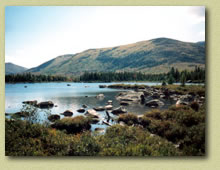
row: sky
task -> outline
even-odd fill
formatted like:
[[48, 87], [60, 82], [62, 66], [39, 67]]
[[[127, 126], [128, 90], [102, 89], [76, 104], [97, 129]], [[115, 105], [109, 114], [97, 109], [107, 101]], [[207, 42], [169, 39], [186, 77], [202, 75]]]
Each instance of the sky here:
[[74, 54], [92, 48], [98, 48], [111, 47], [133, 43], [140, 41], [163, 37], [175, 39], [182, 41], [191, 42], [205, 41], [205, 6], [199, 6], [131, 6], [85, 6], [36, 6], [8, 6], [5, 10], [5, 62], [10, 62], [28, 68], [35, 67], [58, 56], [66, 54]]

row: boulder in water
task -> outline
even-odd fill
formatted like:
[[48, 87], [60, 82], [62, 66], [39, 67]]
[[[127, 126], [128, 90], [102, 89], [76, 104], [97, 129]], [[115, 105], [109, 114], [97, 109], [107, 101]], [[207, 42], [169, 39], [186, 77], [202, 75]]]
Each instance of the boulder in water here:
[[149, 107], [156, 107], [164, 105], [165, 104], [161, 101], [157, 99], [153, 100], [151, 100], [146, 103], [145, 105]]
[[62, 113], [62, 115], [70, 117], [73, 115], [73, 112], [69, 111], [71, 110], [66, 110], [66, 111]]
[[115, 115], [127, 113], [126, 109], [122, 108], [123, 107], [119, 107], [115, 109], [112, 111], [112, 114], [117, 114]]
[[77, 110], [77, 112], [82, 113], [86, 112], [85, 111], [85, 109], [83, 108], [81, 108]]
[[46, 102], [41, 102], [37, 104], [37, 108], [38, 107], [42, 109], [46, 109], [51, 108], [55, 105], [54, 104], [52, 101], [44, 101]]

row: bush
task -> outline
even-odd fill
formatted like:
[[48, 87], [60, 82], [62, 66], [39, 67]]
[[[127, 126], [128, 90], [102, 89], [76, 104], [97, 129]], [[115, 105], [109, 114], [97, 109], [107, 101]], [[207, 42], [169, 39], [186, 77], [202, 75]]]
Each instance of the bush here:
[[137, 115], [136, 115], [129, 113], [127, 114], [123, 114], [119, 115], [118, 122], [122, 121], [126, 124], [129, 125], [138, 124], [138, 119]]
[[14, 121], [6, 119], [5, 124], [6, 131], [5, 134], [5, 150], [6, 156], [40, 156], [61, 155], [65, 155], [67, 152], [69, 140], [69, 137], [65, 134], [61, 132], [50, 129], [42, 125], [38, 124], [32, 124], [26, 121], [18, 120]]
[[196, 102], [192, 102], [190, 105], [190, 106], [193, 110], [198, 111], [199, 109], [199, 104]]
[[193, 110], [190, 106], [185, 106], [177, 107], [173, 106], [168, 109], [164, 111], [154, 110], [145, 114], [143, 118], [147, 118], [151, 120], [150, 121], [149, 125], [144, 127], [152, 133], [156, 134], [168, 140], [177, 144], [179, 144], [180, 148], [184, 153], [184, 155], [204, 155], [205, 153], [205, 107], [203, 104], [198, 110], [198, 111]]
[[151, 117], [149, 118], [159, 119], [157, 120], [162, 119], [161, 112], [160, 110], [156, 109], [153, 110], [144, 114], [145, 117]]
[[163, 156], [176, 155], [180, 155], [180, 154], [179, 150], [175, 148], [173, 144], [157, 136], [151, 136], [151, 134], [145, 130], [140, 128], [140, 127], [123, 126], [117, 125], [111, 126], [113, 127], [108, 128], [105, 134], [105, 135], [99, 137], [98, 141], [101, 147], [100, 155], [107, 156]]
[[83, 132], [85, 133], [78, 134], [73, 137], [71, 141], [69, 147], [70, 145], [68, 155], [71, 156], [95, 156], [99, 154], [100, 149], [101, 149], [94, 136], [92, 136], [90, 132]]
[[71, 134], [78, 133], [79, 133], [85, 130], [89, 130], [91, 128], [90, 121], [91, 121], [90, 119], [83, 116], [75, 116], [77, 117], [72, 117], [64, 118], [55, 122], [55, 123], [50, 126], [53, 128], [55, 128], [59, 130], [64, 130], [68, 133], [73, 133]]

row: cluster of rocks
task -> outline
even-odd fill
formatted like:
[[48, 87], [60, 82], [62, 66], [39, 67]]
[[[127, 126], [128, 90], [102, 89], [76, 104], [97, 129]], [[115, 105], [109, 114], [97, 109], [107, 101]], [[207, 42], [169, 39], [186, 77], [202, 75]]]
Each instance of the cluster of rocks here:
[[164, 105], [164, 101], [168, 99], [171, 100], [176, 101], [176, 105], [188, 105], [193, 102], [196, 102], [200, 104], [203, 104], [205, 100], [205, 96], [203, 96], [195, 95], [194, 93], [184, 94], [174, 90], [170, 90], [166, 88], [162, 88], [144, 87], [146, 88], [136, 89], [136, 91], [128, 91], [119, 93], [116, 97], [117, 100], [119, 100], [121, 105], [126, 106], [132, 104], [130, 103], [135, 103], [139, 102], [146, 105], [146, 106], [154, 108], [156, 107], [160, 107]]
[[21, 102], [24, 104], [28, 104], [42, 109], [48, 109], [54, 107], [54, 103], [51, 101], [46, 101], [38, 103], [37, 100], [32, 100], [34, 101], [25, 101]]

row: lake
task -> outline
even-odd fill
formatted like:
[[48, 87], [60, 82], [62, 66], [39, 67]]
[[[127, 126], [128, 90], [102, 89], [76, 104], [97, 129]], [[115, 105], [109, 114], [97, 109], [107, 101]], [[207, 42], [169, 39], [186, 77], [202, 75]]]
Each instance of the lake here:
[[[43, 109], [39, 109], [39, 119], [46, 120], [48, 115], [44, 113], [46, 112], [50, 114], [58, 114], [62, 113], [67, 110], [71, 110], [74, 114], [73, 116], [82, 115], [82, 113], [78, 113], [76, 110], [82, 107], [83, 104], [87, 105], [89, 109], [99, 106], [105, 106], [108, 100], [113, 100], [113, 108], [120, 106], [120, 102], [115, 99], [115, 97], [118, 93], [126, 90], [103, 88], [99, 88], [99, 85], [103, 85], [120, 84], [118, 83], [70, 83], [64, 82], [60, 83], [24, 83], [10, 84], [6, 84], [5, 89], [5, 113], [13, 113], [17, 112], [21, 110], [23, 106], [22, 102], [29, 100], [37, 100], [38, 102], [47, 101], [51, 101], [58, 106], [48, 110]], [[127, 110], [129, 112], [136, 114], [143, 114], [152, 109], [146, 106], [137, 103], [128, 106], [124, 106]], [[143, 84], [151, 86], [154, 85], [158, 85], [161, 83], [141, 83], [127, 82], [126, 84]], [[168, 107], [172, 104], [174, 104], [174, 101], [165, 101], [165, 105], [160, 108], [164, 109]], [[96, 96], [101, 93], [106, 96], [102, 99], [97, 99]], [[106, 112], [99, 112], [103, 118], [106, 116]], [[92, 126], [94, 128], [98, 126], [103, 126], [100, 124]], [[67, 86], [68, 83], [71, 86]], [[27, 86], [27, 88], [24, 87]]]

